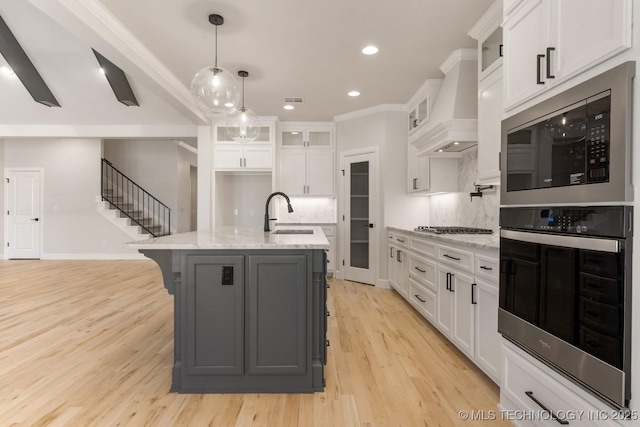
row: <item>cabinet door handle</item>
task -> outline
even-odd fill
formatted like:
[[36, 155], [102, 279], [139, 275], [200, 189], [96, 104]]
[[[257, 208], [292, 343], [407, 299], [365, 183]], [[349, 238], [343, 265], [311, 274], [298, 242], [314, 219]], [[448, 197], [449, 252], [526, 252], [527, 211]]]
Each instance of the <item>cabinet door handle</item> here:
[[481, 266], [478, 268], [485, 270], [490, 271], [494, 270], [491, 267]]
[[450, 287], [450, 292], [455, 292], [455, 290], [453, 284], [454, 274], [452, 273], [450, 273], [450, 282], [449, 289]]
[[472, 283], [471, 288], [471, 304], [476, 306], [477, 302], [475, 299], [475, 287], [477, 286], [476, 283]]
[[402, 262], [401, 256], [402, 252], [401, 250], [397, 250], [396, 253], [396, 259], [398, 262]]
[[416, 267], [413, 268], [422, 273], [423, 273], [427, 272], [425, 271], [427, 270], [424, 270], [416, 266]]
[[405, 240], [400, 239], [396, 238], [397, 241], [403, 243], [405, 243]]
[[417, 178], [413, 178], [413, 188], [414, 190], [417, 189]]
[[446, 275], [446, 290], [449, 291], [450, 291], [450, 275], [452, 274], [447, 272]]
[[503, 57], [503, 44], [500, 44], [499, 47], [499, 56], [502, 57]]
[[390, 258], [393, 258], [393, 249], [395, 248], [391, 247], [390, 248]]
[[545, 83], [541, 80], [541, 59], [545, 57], [546, 56], [542, 54], [538, 54], [537, 57], [537, 75], [536, 73], [537, 79], [537, 84], [541, 85]]
[[443, 254], [443, 257], [445, 257], [456, 261], [460, 261], [462, 259], [455, 257], [451, 256], [447, 254]]
[[564, 425], [568, 425], [569, 423], [568, 421], [561, 419], [558, 418], [556, 414], [555, 414], [550, 410], [543, 404], [534, 396], [532, 391], [525, 391], [525, 394], [539, 406], [545, 411], [549, 413], [550, 414], [552, 419], [556, 420], [559, 424]]
[[239, 162], [240, 162], [239, 167], [242, 167], [242, 163], [243, 159], [241, 158], [240, 157]]
[[417, 294], [416, 294], [414, 295], [416, 299], [417, 299], [421, 302], [423, 303], [427, 301], [422, 298]]
[[546, 77], [550, 79], [556, 78], [555, 77], [555, 76], [551, 74], [551, 52], [556, 50], [555, 49], [554, 47], [547, 47], [546, 52]]

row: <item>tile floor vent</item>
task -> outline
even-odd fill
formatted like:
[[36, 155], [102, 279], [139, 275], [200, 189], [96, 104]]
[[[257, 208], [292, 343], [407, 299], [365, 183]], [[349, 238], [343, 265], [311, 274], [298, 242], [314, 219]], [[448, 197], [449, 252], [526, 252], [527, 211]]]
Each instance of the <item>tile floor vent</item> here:
[[303, 98], [301, 97], [284, 97], [284, 102], [287, 103], [291, 104], [292, 103], [303, 103]]

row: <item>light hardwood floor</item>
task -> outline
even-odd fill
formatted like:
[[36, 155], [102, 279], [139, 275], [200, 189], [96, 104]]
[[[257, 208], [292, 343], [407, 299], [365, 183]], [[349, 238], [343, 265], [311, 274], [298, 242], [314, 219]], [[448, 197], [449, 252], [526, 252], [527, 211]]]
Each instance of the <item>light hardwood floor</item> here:
[[337, 280], [331, 280], [328, 303], [331, 313], [328, 336], [330, 343], [325, 392], [312, 394], [253, 394], [187, 395], [169, 393], [173, 345], [172, 298], [163, 287], [159, 269], [152, 261], [0, 261], [0, 426], [183, 426], [442, 426], [482, 426], [511, 425], [499, 419], [495, 421], [462, 421], [457, 414], [462, 410], [497, 411], [498, 388], [393, 291]]

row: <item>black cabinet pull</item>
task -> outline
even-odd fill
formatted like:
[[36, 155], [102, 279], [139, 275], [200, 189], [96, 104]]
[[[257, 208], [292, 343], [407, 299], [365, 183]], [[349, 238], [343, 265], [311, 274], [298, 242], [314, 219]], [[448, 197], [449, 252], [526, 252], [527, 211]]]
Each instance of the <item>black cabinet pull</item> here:
[[449, 288], [450, 292], [455, 292], [454, 285], [453, 287], [454, 281], [453, 283], [454, 275], [453, 273], [449, 273], [450, 275], [450, 283]]
[[546, 56], [542, 54], [538, 54], [537, 57], [537, 68], [536, 72], [537, 80], [537, 84], [539, 84], [540, 85], [545, 83], [541, 80], [541, 59], [545, 57]]
[[443, 254], [444, 257], [457, 261], [458, 261], [462, 260], [460, 258], [451, 256], [447, 254]]
[[401, 255], [402, 251], [398, 250], [396, 252], [396, 259], [398, 262], [402, 262], [401, 257]]
[[551, 415], [552, 419], [556, 420], [559, 424], [564, 425], [569, 425], [569, 422], [565, 420], [560, 419], [550, 410], [543, 404], [534, 396], [532, 391], [525, 391], [525, 394], [545, 411], [549, 413]]
[[500, 44], [499, 47], [499, 56], [502, 57], [503, 57], [503, 44]]
[[447, 272], [446, 275], [446, 290], [449, 291], [450, 291], [450, 273]]
[[400, 239], [396, 238], [397, 241], [403, 243], [405, 243], [405, 240]]
[[417, 178], [413, 178], [413, 188], [414, 190], [417, 189]]
[[417, 299], [421, 302], [423, 303], [427, 301], [423, 299], [417, 294], [414, 295], [416, 299]]
[[424, 270], [418, 267], [415, 267], [413, 268], [422, 273], [424, 273], [427, 271], [425, 270]]
[[479, 268], [484, 270], [491, 271], [492, 271], [492, 268], [491, 267], [481, 266]]
[[475, 299], [475, 288], [477, 285], [476, 283], [472, 283], [471, 288], [471, 304], [476, 306], [477, 302]]
[[555, 76], [551, 74], [551, 52], [555, 51], [555, 47], [547, 47], [546, 52], [546, 77], [551, 79], [555, 78]]
[[395, 248], [391, 247], [390, 248], [390, 258], [393, 258], [393, 249]]

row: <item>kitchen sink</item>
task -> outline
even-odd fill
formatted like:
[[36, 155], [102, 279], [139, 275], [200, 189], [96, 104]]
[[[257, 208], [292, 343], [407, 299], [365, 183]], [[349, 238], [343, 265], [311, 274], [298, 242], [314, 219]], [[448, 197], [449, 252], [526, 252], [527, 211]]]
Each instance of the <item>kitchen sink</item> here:
[[313, 234], [313, 230], [305, 229], [278, 229], [273, 232], [273, 234]]

